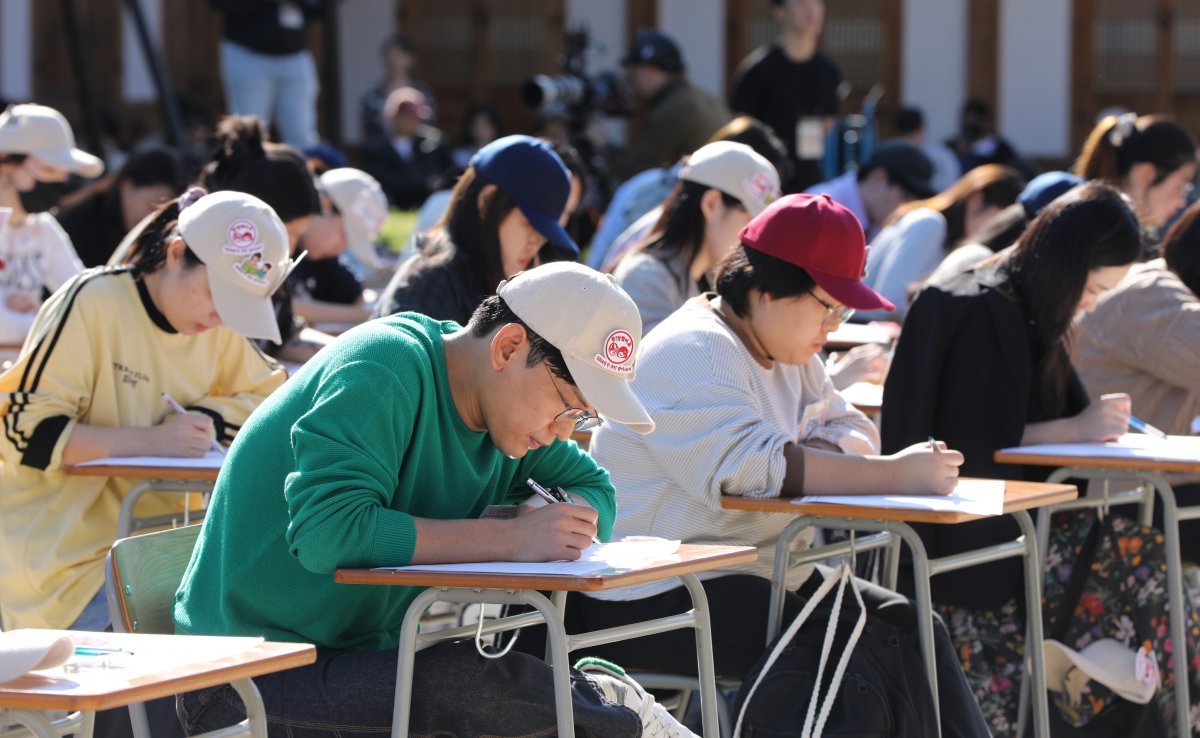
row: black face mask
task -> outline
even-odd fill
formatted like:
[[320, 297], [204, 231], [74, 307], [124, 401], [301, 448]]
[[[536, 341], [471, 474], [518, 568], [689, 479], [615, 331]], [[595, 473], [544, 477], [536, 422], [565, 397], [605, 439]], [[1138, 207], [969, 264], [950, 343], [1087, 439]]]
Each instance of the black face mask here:
[[39, 213], [48, 211], [55, 207], [62, 198], [68, 191], [68, 185], [64, 182], [37, 182], [32, 190], [18, 192], [23, 209], [30, 213]]

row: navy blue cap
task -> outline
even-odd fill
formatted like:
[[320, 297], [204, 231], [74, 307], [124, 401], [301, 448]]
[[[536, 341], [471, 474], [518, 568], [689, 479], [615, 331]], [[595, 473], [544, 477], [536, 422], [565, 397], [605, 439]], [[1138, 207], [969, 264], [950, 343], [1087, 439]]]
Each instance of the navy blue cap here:
[[1077, 186], [1086, 182], [1083, 178], [1064, 171], [1051, 171], [1037, 176], [1029, 182], [1017, 198], [1017, 202], [1021, 204], [1028, 219], [1034, 218], [1046, 205]]
[[469, 165], [489, 182], [496, 185], [515, 202], [530, 224], [552, 244], [573, 257], [579, 255], [579, 248], [559, 223], [570, 193], [571, 177], [565, 165], [548, 142], [526, 135], [510, 135], [496, 140], [479, 149], [469, 161]]
[[685, 66], [680, 48], [670, 36], [652, 29], [643, 29], [638, 32], [633, 45], [627, 54], [621, 61], [622, 67], [637, 64], [645, 64], [657, 67], [667, 72], [674, 73], [679, 73], [683, 71]]

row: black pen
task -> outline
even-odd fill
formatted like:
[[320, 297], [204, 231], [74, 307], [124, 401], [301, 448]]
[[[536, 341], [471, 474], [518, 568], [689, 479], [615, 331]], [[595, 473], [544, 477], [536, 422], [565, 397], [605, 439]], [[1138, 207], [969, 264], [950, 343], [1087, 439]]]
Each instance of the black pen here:
[[[531, 478], [527, 478], [526, 484], [537, 494], [551, 504], [568, 501], [560, 488], [556, 488], [554, 492], [551, 492]], [[600, 544], [599, 539], [593, 536], [592, 539], [593, 543]]]

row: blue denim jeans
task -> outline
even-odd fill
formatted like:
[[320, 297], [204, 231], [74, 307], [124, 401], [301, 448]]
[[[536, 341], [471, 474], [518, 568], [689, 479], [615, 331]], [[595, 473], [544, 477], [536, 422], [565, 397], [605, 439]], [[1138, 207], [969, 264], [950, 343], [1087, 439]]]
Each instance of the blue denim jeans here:
[[[471, 738], [482, 735], [510, 738], [557, 735], [551, 668], [539, 658], [515, 652], [499, 659], [480, 658], [472, 642], [441, 643], [418, 653], [414, 667], [410, 735], [443, 738]], [[303, 738], [386, 735], [391, 731], [397, 659], [397, 651], [362, 652], [319, 649], [315, 664], [254, 679], [264, 701], [270, 737]], [[608, 702], [582, 673], [571, 670], [576, 735], [591, 738], [639, 737], [641, 722], [633, 710]], [[238, 694], [228, 685], [180, 695], [176, 704], [179, 715], [189, 735], [232, 725], [246, 716]]]
[[319, 82], [313, 57], [307, 50], [289, 55], [276, 56], [259, 53], [230, 41], [222, 41], [220, 51], [220, 68], [229, 110], [233, 114], [257, 116], [277, 127], [281, 141], [302, 150], [318, 143], [316, 106], [319, 89]]

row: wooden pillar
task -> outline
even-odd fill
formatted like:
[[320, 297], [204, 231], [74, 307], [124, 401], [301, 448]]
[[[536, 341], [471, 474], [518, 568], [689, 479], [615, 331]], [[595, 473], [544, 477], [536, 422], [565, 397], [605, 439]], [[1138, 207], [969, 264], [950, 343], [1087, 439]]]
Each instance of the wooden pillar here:
[[995, 114], [998, 93], [997, 69], [999, 60], [998, 56], [999, 14], [1000, 0], [971, 0], [968, 19], [968, 82], [967, 91], [968, 97], [985, 101]]
[[1174, 81], [1175, 59], [1174, 26], [1178, 8], [1178, 0], [1158, 0], [1156, 12], [1156, 52], [1155, 99], [1154, 112], [1158, 114], [1172, 115], [1174, 106]]
[[1072, 22], [1071, 119], [1071, 151], [1078, 151], [1093, 126], [1093, 118], [1097, 111], [1095, 99], [1095, 31], [1096, 11], [1095, 0], [1074, 0], [1072, 11]]

